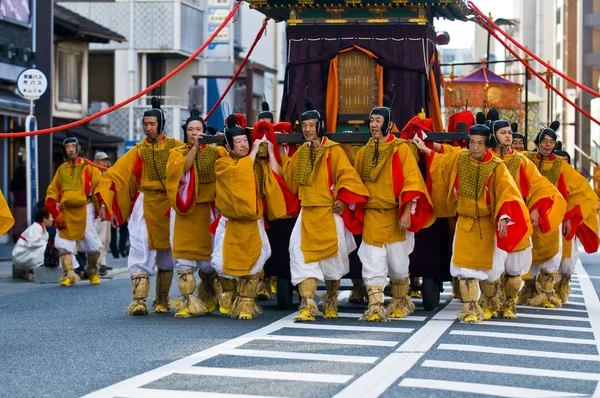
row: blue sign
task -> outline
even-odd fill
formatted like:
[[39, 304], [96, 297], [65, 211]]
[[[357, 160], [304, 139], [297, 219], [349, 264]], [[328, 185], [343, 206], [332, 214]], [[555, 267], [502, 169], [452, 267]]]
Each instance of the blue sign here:
[[127, 152], [131, 149], [136, 145], [138, 141], [132, 140], [129, 140], [125, 141], [124, 151]]

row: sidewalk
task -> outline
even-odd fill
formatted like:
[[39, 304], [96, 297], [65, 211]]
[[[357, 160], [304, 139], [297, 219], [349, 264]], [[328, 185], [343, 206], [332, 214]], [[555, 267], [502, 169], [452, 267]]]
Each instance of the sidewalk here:
[[[24, 280], [12, 278], [12, 249], [13, 245], [8, 244], [0, 245], [0, 286], [0, 295], [22, 292], [38, 288], [43, 288], [58, 285], [56, 284], [42, 284]], [[127, 268], [127, 258], [120, 257], [116, 259], [109, 253], [107, 257], [107, 265], [113, 267], [113, 270], [108, 271], [107, 275], [100, 279], [110, 279], [128, 277]]]

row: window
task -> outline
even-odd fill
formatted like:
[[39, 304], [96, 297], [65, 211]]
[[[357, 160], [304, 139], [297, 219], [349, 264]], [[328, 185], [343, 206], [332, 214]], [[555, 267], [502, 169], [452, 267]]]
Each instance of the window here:
[[58, 80], [58, 101], [61, 102], [71, 104], [81, 104], [81, 75], [83, 56], [81, 52], [63, 48], [57, 50]]

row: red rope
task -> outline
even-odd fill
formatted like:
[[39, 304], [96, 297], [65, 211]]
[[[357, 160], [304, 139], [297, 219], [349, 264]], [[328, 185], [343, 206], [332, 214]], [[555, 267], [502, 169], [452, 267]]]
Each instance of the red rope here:
[[566, 75], [550, 65], [544, 61], [528, 49], [523, 46], [504, 31], [496, 24], [476, 7], [472, 1], [468, 1], [468, 7], [474, 11], [490, 25], [486, 27], [482, 24], [487, 30], [491, 32], [490, 26], [497, 30], [504, 36], [509, 40], [516, 46], [541, 64], [566, 80], [589, 93], [597, 97], [600, 97], [600, 93], [591, 89]]
[[93, 162], [88, 159], [84, 158], [82, 158], [84, 162], [85, 162], [92, 166], [104, 171], [108, 170], [108, 168], [106, 167], [101, 166]]
[[526, 61], [518, 55], [516, 51], [511, 48], [505, 41], [500, 38], [497, 34], [491, 27], [487, 26], [486, 28], [492, 36], [496, 38], [502, 45], [530, 71], [539, 79], [547, 85], [551, 89], [568, 103], [588, 118], [600, 126], [600, 122], [583, 109], [573, 102], [566, 96], [561, 92], [540, 74]]
[[246, 64], [256, 45], [261, 38], [266, 28], [269, 18], [265, 18], [263, 21], [262, 26], [257, 35], [246, 56], [238, 68], [236, 72], [226, 88], [223, 93], [207, 114], [205, 120], [206, 122], [209, 119], [223, 100], [233, 85]]
[[153, 84], [137, 94], [107, 109], [75, 122], [64, 125], [46, 129], [38, 130], [31, 132], [7, 133], [1, 133], [0, 138], [14, 138], [48, 134], [55, 132], [69, 129], [89, 122], [124, 106], [139, 98], [153, 90], [171, 78], [199, 56], [204, 50], [215, 38], [223, 28], [229, 22], [243, 2], [244, 1], [238, 1], [224, 20], [203, 45], [186, 60], [171, 72]]

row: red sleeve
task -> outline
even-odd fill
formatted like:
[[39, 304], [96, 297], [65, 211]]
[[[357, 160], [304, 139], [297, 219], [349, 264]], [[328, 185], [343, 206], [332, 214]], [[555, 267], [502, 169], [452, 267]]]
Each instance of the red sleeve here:
[[46, 208], [48, 212], [52, 215], [55, 220], [58, 215], [59, 211], [57, 210], [56, 205], [58, 202], [53, 198], [49, 198], [46, 202]]
[[583, 220], [583, 217], [579, 205], [577, 205], [566, 213], [563, 219], [563, 223], [564, 222], [571, 220], [571, 231], [569, 235], [564, 238], [569, 241], [575, 236], [575, 235]]
[[215, 219], [209, 226], [208, 228], [210, 232], [214, 235], [216, 234], [216, 231], [220, 221], [222, 215], [219, 213]]
[[548, 218], [548, 214], [553, 204], [553, 200], [550, 198], [543, 198], [536, 202], [533, 206], [531, 210], [537, 209], [539, 213], [539, 227], [542, 233], [546, 233], [550, 231], [550, 223]]
[[567, 200], [569, 195], [568, 194], [568, 189], [562, 173], [561, 173], [559, 177], [559, 179], [557, 183], [557, 188], [565, 200]]
[[594, 253], [598, 251], [599, 244], [599, 240], [598, 235], [584, 223], [581, 223], [577, 231], [577, 236], [582, 244], [584, 249], [587, 253]]
[[499, 235], [496, 231], [498, 249], [499, 248], [508, 252], [512, 252], [522, 240], [526, 234], [528, 229], [525, 216], [522, 211], [518, 201], [510, 201], [503, 204], [498, 216], [507, 215], [513, 223], [507, 227], [507, 233], [506, 237], [502, 238]]
[[[124, 221], [122, 217], [118, 203], [117, 198], [116, 190], [114, 182], [113, 182], [110, 189], [114, 192], [112, 205], [110, 207], [107, 203], [107, 215], [110, 219], [111, 214], [108, 210], [112, 208], [112, 213], [116, 216], [120, 226], [121, 225], [125, 222]], [[137, 195], [136, 193], [136, 197], [137, 199]]]
[[521, 194], [523, 198], [527, 198], [529, 195], [530, 186], [530, 182], [526, 172], [525, 168], [522, 163], [519, 168], [520, 180], [520, 187]]
[[[181, 212], [185, 213], [190, 209], [193, 195], [195, 187], [195, 169], [192, 167], [190, 170], [190, 179], [189, 186], [187, 192], [187, 197], [183, 198], [180, 194], [178, 189], [176, 196], [176, 203], [177, 209]], [[170, 211], [168, 210], [168, 211], [170, 215]]]
[[140, 155], [138, 155], [135, 162], [132, 172], [136, 177], [136, 179], [138, 184], [138, 186], [141, 182], [143, 171], [143, 161]]
[[400, 209], [398, 217], [402, 217], [402, 210], [405, 204], [415, 199], [419, 199], [416, 204], [415, 214], [411, 214], [411, 226], [409, 229], [410, 232], [416, 232], [421, 229], [433, 214], [433, 208], [421, 192], [415, 191], [411, 191], [401, 192], [404, 185], [404, 175], [402, 165], [398, 155], [396, 154], [392, 160], [392, 173], [394, 192], [396, 198], [399, 199]]
[[284, 180], [280, 176], [275, 173], [273, 173], [282, 191], [284, 197], [286, 208], [286, 215], [296, 216], [299, 214], [300, 208], [298, 199], [288, 188]]
[[84, 170], [84, 192], [87, 198], [88, 197], [92, 195], [92, 187], [91, 174], [90, 169], [86, 167]]
[[342, 188], [338, 193], [337, 199], [342, 201], [348, 205], [352, 203], [355, 203], [355, 209], [351, 211], [349, 206], [343, 211], [341, 215], [344, 221], [346, 228], [355, 235], [362, 233], [362, 230], [364, 222], [364, 207], [367, 201], [367, 200], [364, 196], [356, 194], [344, 188]]

